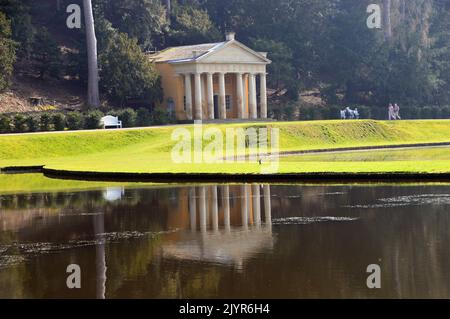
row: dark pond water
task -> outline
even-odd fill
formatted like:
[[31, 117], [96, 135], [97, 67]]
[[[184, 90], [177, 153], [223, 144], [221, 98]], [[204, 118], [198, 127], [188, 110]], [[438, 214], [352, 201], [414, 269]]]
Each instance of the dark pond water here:
[[[450, 297], [450, 185], [423, 185], [219, 185], [167, 186], [140, 188], [106, 187], [98, 190], [57, 193], [0, 194], [0, 298], [228, 298], [424, 298]], [[375, 263], [381, 267], [381, 289], [369, 289], [366, 284], [367, 266]], [[72, 263], [81, 267], [81, 289], [68, 289], [66, 268]]]

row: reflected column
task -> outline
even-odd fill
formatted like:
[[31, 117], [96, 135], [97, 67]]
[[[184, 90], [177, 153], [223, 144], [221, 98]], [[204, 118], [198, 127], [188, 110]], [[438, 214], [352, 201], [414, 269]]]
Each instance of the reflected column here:
[[251, 199], [252, 193], [252, 189], [251, 185], [246, 185], [246, 194], [247, 212], [247, 223], [249, 224], [251, 220], [252, 216], [252, 203]]
[[248, 228], [248, 195], [247, 186], [245, 185], [240, 187], [241, 196], [241, 214], [242, 222], [242, 226], [246, 231]]
[[223, 186], [222, 189], [222, 205], [224, 209], [224, 223], [226, 232], [230, 232], [231, 228], [230, 217], [230, 195], [229, 186]]
[[265, 185], [263, 186], [264, 200], [265, 220], [266, 225], [271, 228], [272, 224], [271, 207], [271, 192], [270, 187], [269, 185]]
[[199, 190], [199, 197], [200, 205], [199, 203], [200, 217], [200, 228], [202, 233], [205, 233], [207, 229], [206, 214], [206, 187], [200, 187]]
[[194, 232], [195, 232], [197, 228], [196, 223], [196, 216], [197, 214], [196, 207], [195, 188], [196, 187], [191, 187], [189, 190], [189, 205], [190, 223], [191, 231]]
[[105, 235], [104, 222], [104, 214], [94, 215], [94, 228], [95, 236], [97, 241], [96, 250], [96, 299], [106, 299], [106, 287], [107, 273], [105, 249], [105, 240], [104, 233]]
[[252, 185], [253, 211], [254, 212], [253, 216], [254, 220], [254, 224], [258, 227], [262, 226], [261, 225], [261, 214], [260, 195], [260, 185]]
[[218, 208], [218, 188], [217, 186], [213, 186], [212, 185], [211, 190], [212, 214], [212, 220], [213, 230], [218, 233], [219, 227]]

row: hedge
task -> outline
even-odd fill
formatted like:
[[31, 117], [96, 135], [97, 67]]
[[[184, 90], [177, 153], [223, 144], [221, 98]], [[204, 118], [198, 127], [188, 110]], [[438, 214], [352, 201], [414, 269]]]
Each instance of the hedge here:
[[[91, 129], [100, 129], [100, 119], [106, 114], [99, 110], [94, 110], [87, 112], [74, 111], [66, 114], [61, 112], [49, 113], [36, 113], [0, 114], [0, 134], [11, 133], [37, 132], [74, 130]], [[133, 127], [143, 127], [147, 126], [168, 124], [173, 121], [169, 114], [163, 110], [157, 109], [151, 111], [142, 107], [136, 111], [130, 108], [125, 109], [108, 111], [107, 114], [117, 116], [122, 122], [124, 128]]]
[[[300, 107], [300, 113], [298, 117], [289, 117], [292, 113], [289, 107], [272, 110], [271, 114], [273, 118], [280, 120], [323, 120], [340, 119], [340, 111], [346, 108], [346, 106], [336, 106], [318, 107], [314, 107], [310, 106], [306, 107]], [[450, 106], [431, 106], [413, 107], [401, 107], [400, 116], [404, 119], [450, 119]], [[358, 105], [350, 105], [349, 107], [353, 109], [357, 108], [360, 114], [360, 119], [365, 119], [388, 120], [388, 107], [382, 107]]]

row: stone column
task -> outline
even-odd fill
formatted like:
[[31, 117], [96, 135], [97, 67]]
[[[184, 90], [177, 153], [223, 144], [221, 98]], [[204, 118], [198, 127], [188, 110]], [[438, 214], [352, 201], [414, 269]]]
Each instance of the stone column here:
[[193, 119], [192, 100], [192, 93], [191, 78], [191, 74], [186, 74], [184, 75], [185, 81], [185, 89], [186, 107], [186, 111], [188, 121]]
[[236, 82], [237, 88], [236, 86], [237, 98], [237, 105], [238, 115], [238, 119], [243, 119], [244, 117], [244, 89], [242, 75], [241, 73], [237, 73], [236, 76]]
[[201, 75], [201, 87], [202, 93], [201, 91], [202, 99], [202, 114], [203, 118], [208, 118], [209, 116], [208, 112], [209, 112], [208, 106], [207, 95], [206, 80], [206, 76]]
[[198, 120], [202, 120], [203, 118], [202, 105], [202, 91], [201, 78], [201, 74], [196, 72], [195, 77], [195, 119]]
[[249, 118], [248, 105], [249, 97], [247, 89], [247, 82], [249, 78], [248, 74], [244, 74], [243, 77], [243, 83], [244, 101], [244, 112], [243, 117], [244, 119], [248, 119]]
[[208, 73], [207, 76], [207, 93], [208, 109], [209, 119], [213, 120], [214, 118], [215, 120], [214, 107], [214, 97], [213, 78], [213, 73]]
[[226, 94], [225, 77], [225, 73], [219, 73], [219, 109], [220, 119], [226, 119]]
[[250, 74], [249, 77], [249, 103], [250, 115], [250, 119], [257, 119], [257, 101], [256, 82], [256, 78], [255, 74]]
[[261, 73], [260, 76], [260, 106], [261, 118], [263, 119], [267, 119], [267, 86], [266, 82], [267, 80], [266, 73]]

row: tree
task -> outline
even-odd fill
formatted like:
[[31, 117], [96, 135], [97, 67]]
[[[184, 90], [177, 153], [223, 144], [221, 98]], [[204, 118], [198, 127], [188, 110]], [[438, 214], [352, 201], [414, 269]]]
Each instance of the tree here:
[[87, 97], [88, 105], [96, 108], [100, 106], [99, 87], [98, 61], [97, 54], [97, 42], [95, 32], [95, 27], [91, 0], [83, 0], [86, 31], [86, 42], [88, 61], [88, 92]]
[[204, 10], [194, 7], [187, 6], [185, 7], [178, 7], [174, 8], [174, 17], [169, 36], [168, 44], [171, 46], [201, 43], [221, 40], [223, 36], [218, 31], [211, 20], [206, 10]]
[[17, 47], [16, 53], [18, 58], [28, 61], [31, 56], [32, 47], [34, 39], [33, 40], [34, 32], [33, 27], [31, 21], [31, 16], [29, 13], [29, 7], [20, 0], [0, 0], [0, 12], [3, 12], [11, 23], [12, 39], [16, 42], [20, 44]]
[[299, 95], [300, 82], [294, 67], [293, 60], [293, 53], [291, 49], [282, 42], [278, 42], [270, 39], [259, 38], [252, 40], [252, 48], [261, 52], [270, 52], [270, 58], [273, 62], [268, 67], [268, 72], [270, 76], [268, 79], [268, 85], [271, 87], [281, 89], [287, 89], [288, 95], [295, 101]]
[[172, 12], [171, 8], [172, 6], [171, 4], [171, 0], [164, 0], [164, 4], [166, 9], [167, 15], [167, 17], [170, 21], [171, 10]]
[[3, 90], [7, 88], [9, 83], [9, 79], [12, 74], [13, 70], [13, 66], [16, 58], [15, 54], [16, 48], [16, 44], [11, 38], [11, 26], [10, 21], [5, 17], [7, 16], [0, 11], [0, 90]]
[[384, 20], [383, 26], [385, 37], [387, 41], [390, 41], [392, 37], [392, 33], [391, 16], [391, 4], [392, 6], [391, 0], [383, 0], [383, 22]]
[[45, 78], [47, 76], [58, 78], [60, 74], [61, 62], [61, 53], [57, 43], [49, 32], [46, 28], [40, 28], [34, 37], [34, 43], [33, 41], [32, 51], [33, 65], [37, 70], [41, 79]]
[[164, 47], [164, 35], [167, 31], [169, 26], [166, 7], [161, 2], [161, 0], [116, 0], [107, 2], [103, 6], [103, 14], [106, 19], [110, 21], [113, 27], [133, 38], [137, 39], [139, 44], [143, 50], [153, 50]]
[[111, 99], [122, 106], [124, 106], [127, 100], [133, 98], [144, 99], [155, 102], [161, 100], [162, 96], [162, 90], [160, 81], [160, 77], [155, 67], [141, 50], [136, 39], [130, 39], [125, 33], [117, 33], [100, 57], [101, 67], [102, 65], [101, 82], [102, 88]]

